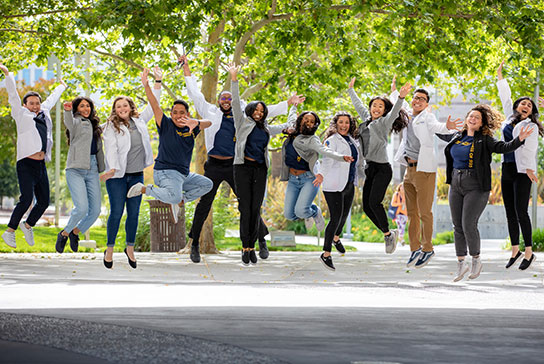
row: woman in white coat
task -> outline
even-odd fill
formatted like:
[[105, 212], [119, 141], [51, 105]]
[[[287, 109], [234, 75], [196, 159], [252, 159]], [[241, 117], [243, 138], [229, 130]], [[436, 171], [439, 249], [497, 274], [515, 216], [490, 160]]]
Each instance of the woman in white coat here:
[[520, 97], [512, 104], [511, 93], [507, 80], [502, 77], [503, 60], [498, 69], [498, 79], [497, 86], [506, 119], [501, 128], [503, 141], [510, 141], [516, 138], [523, 127], [537, 125], [539, 133], [533, 133], [526, 139], [524, 144], [513, 152], [504, 154], [503, 158], [501, 178], [501, 187], [508, 227], [512, 248], [512, 255], [506, 265], [507, 269], [514, 265], [524, 255], [519, 251], [520, 235], [520, 228], [523, 236], [525, 248], [524, 258], [519, 266], [519, 270], [525, 270], [537, 259], [532, 250], [532, 227], [528, 212], [528, 205], [530, 197], [532, 182], [538, 182], [536, 174], [536, 157], [538, 146], [538, 134], [543, 135], [544, 130], [538, 119], [538, 108], [530, 97]]
[[332, 244], [341, 244], [339, 238], [350, 210], [354, 196], [354, 188], [358, 183], [358, 179], [363, 178], [361, 164], [362, 158], [359, 143], [356, 139], [357, 135], [357, 124], [351, 115], [346, 112], [338, 112], [333, 118], [330, 126], [325, 135], [325, 146], [343, 156], [351, 156], [351, 162], [343, 162], [324, 156], [315, 179], [321, 179], [323, 191], [330, 213], [330, 220], [325, 230], [324, 245], [320, 260], [327, 269], [335, 271], [331, 254]]
[[[134, 256], [134, 247], [138, 223], [139, 212], [142, 196], [127, 198], [127, 193], [130, 188], [137, 183], [144, 183], [143, 170], [153, 164], [153, 156], [147, 124], [154, 114], [150, 104], [139, 114], [133, 99], [122, 95], [114, 100], [111, 113], [104, 129], [105, 159], [107, 171], [100, 178], [105, 181], [110, 203], [110, 214], [107, 224], [107, 248], [104, 254], [103, 262], [106, 268], [111, 269], [113, 265], [113, 250], [123, 212], [126, 204], [127, 216], [125, 225], [126, 237], [126, 247], [124, 251], [127, 256], [129, 264], [132, 268], [136, 268], [136, 260]], [[162, 73], [156, 66], [154, 73], [155, 78], [154, 95], [160, 101]]]

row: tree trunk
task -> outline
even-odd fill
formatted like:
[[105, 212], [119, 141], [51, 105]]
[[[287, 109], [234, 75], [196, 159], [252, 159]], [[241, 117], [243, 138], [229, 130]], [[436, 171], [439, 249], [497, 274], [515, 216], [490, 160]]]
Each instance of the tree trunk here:
[[[213, 62], [213, 71], [203, 74], [202, 81], [202, 93], [207, 101], [212, 104], [216, 104], [219, 62], [220, 62], [220, 55], [218, 51], [210, 62]], [[215, 245], [213, 230], [213, 207], [212, 207], [202, 229], [199, 241], [201, 253], [211, 254], [215, 254], [219, 253]], [[203, 132], [196, 139], [195, 147], [196, 153], [196, 172], [200, 174], [204, 174], [204, 165], [207, 158], [207, 154], [205, 146], [205, 142]], [[208, 44], [211, 46], [221, 41], [219, 36], [223, 33], [225, 21], [221, 21], [208, 38]], [[180, 252], [189, 254], [192, 241]], [[205, 60], [205, 66], [207, 66], [209, 61]], [[193, 219], [192, 216], [187, 218]]]

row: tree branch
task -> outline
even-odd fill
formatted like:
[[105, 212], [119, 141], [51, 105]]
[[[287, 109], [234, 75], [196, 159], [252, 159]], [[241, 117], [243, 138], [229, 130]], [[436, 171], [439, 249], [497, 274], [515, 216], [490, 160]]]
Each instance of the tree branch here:
[[21, 18], [35, 16], [42, 15], [55, 14], [57, 13], [72, 12], [87, 11], [93, 9], [91, 8], [78, 8], [74, 9], [69, 9], [51, 10], [38, 13], [28, 14], [20, 14], [8, 15], [4, 15], [1, 17], [7, 19], [12, 18]]
[[27, 33], [45, 35], [52, 35], [52, 33], [46, 32], [39, 32], [35, 30], [24, 29], [8, 28], [0, 28], [0, 32], [10, 32]]
[[[131, 60], [126, 59], [117, 55], [104, 51], [103, 51], [95, 49], [91, 51], [99, 55], [109, 57], [126, 64], [141, 71], [143, 71], [144, 67]], [[178, 98], [176, 96], [170, 88], [168, 88], [163, 81], [162, 86], [173, 99], [174, 99]], [[154, 75], [150, 73], [150, 77], [154, 78]]]

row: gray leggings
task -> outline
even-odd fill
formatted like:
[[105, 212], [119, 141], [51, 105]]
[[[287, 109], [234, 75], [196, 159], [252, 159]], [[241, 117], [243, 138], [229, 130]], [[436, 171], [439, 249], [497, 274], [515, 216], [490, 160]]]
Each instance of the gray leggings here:
[[465, 169], [464, 170], [454, 169], [449, 194], [449, 202], [453, 225], [454, 225], [454, 235], [456, 254], [459, 258], [467, 255], [467, 246], [471, 256], [476, 256], [480, 255], [480, 235], [478, 229], [478, 221], [487, 204], [489, 196], [489, 191], [482, 191], [477, 178], [475, 170]]

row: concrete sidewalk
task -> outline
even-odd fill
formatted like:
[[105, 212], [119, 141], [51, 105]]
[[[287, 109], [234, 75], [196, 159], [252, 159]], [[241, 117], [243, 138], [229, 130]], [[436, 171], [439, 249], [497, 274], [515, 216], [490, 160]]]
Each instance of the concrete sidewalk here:
[[[337, 272], [327, 271], [318, 260], [320, 252], [271, 252], [269, 259], [249, 267], [241, 266], [240, 252], [227, 252], [217, 255], [204, 255], [201, 264], [191, 263], [187, 255], [172, 253], [137, 253], [138, 269], [131, 270], [124, 254], [114, 254], [114, 270], [104, 269], [101, 254], [0, 254], [0, 311], [13, 314], [30, 314], [51, 317], [47, 319], [22, 316], [21, 320], [37, 320], [46, 332], [60, 325], [55, 320], [77, 320], [78, 324], [61, 324], [74, 327], [97, 324], [92, 330], [115, 330], [122, 339], [125, 326], [140, 330], [151, 330], [153, 336], [164, 334], [182, 335], [166, 339], [186, 343], [190, 349], [192, 337], [202, 340], [200, 347], [226, 345], [222, 351], [230, 354], [228, 361], [246, 362], [274, 360], [300, 363], [385, 361], [394, 362], [511, 362], [521, 358], [526, 362], [543, 355], [541, 342], [544, 331], [544, 274], [541, 257], [527, 272], [503, 269], [510, 253], [501, 249], [502, 241], [490, 240], [482, 242], [483, 272], [477, 280], [452, 283], [456, 260], [453, 245], [436, 246], [436, 257], [423, 269], [406, 269], [409, 248], [399, 246], [393, 255], [385, 255], [383, 244], [342, 241], [357, 247], [358, 251], [332, 255]], [[135, 339], [131, 346], [135, 352], [125, 353], [96, 334], [92, 341], [104, 346], [104, 351], [76, 352], [103, 360], [148, 362], [151, 351]], [[0, 330], [0, 340], [23, 342], [70, 350], [60, 345], [67, 340], [33, 342], [35, 324], [18, 324], [17, 315], [0, 318], [10, 329]], [[435, 346], [428, 347], [435, 360], [422, 360], [411, 349], [411, 344], [400, 350], [398, 345], [411, 342], [414, 330]], [[485, 347], [476, 347], [475, 342], [487, 334], [491, 342]], [[192, 357], [196, 362], [221, 362], [211, 355], [206, 357]], [[316, 237], [297, 237], [297, 243], [316, 243]], [[86, 336], [81, 332], [71, 334], [75, 342], [85, 342]], [[458, 345], [471, 353], [452, 351], [444, 343]], [[479, 326], [459, 336], [459, 330], [463, 331], [475, 323]], [[167, 360], [184, 363], [177, 354]], [[497, 322], [511, 323], [511, 327], [497, 326]], [[429, 320], [421, 327], [422, 316]], [[322, 347], [323, 341], [334, 343]], [[152, 335], [142, 331], [141, 337]]]

